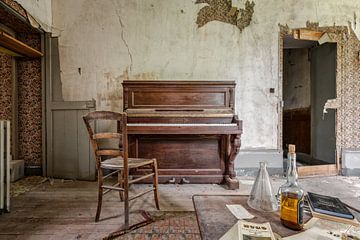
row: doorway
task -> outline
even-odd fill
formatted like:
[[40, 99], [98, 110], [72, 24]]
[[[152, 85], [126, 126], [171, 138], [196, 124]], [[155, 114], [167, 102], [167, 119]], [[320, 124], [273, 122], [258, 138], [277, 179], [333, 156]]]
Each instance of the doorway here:
[[298, 164], [298, 172], [300, 176], [319, 175], [337, 175], [336, 152], [336, 111], [331, 109], [324, 113], [324, 108], [325, 104], [328, 100], [336, 98], [336, 66], [337, 48], [336, 43], [326, 43], [319, 45], [318, 41], [294, 39], [290, 34], [283, 37], [283, 47], [282, 51], [283, 61], [283, 117], [282, 121], [283, 125], [283, 139], [282, 146], [286, 157], [288, 144], [295, 144], [296, 148]]

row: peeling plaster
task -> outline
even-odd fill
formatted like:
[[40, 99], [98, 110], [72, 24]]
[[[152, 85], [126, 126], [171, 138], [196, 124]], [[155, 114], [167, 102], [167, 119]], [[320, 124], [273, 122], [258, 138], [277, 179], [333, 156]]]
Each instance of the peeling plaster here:
[[315, 29], [319, 27], [319, 22], [315, 22], [307, 21], [306, 24], [306, 28], [308, 28]]
[[323, 120], [324, 118], [325, 113], [326, 115], [328, 109], [336, 109], [340, 107], [340, 100], [339, 98], [337, 99], [328, 99], [324, 105], [323, 110]]
[[[205, 3], [209, 5], [202, 7], [198, 13], [197, 21], [196, 22], [199, 28], [212, 21], [219, 21], [237, 26], [240, 30], [241, 33], [245, 27], [249, 26], [253, 16], [255, 3], [254, 2], [246, 1], [245, 5], [245, 9], [237, 9], [237, 7], [232, 6], [232, 0], [197, 0], [194, 4], [201, 4]], [[240, 12], [240, 18], [238, 16]]]

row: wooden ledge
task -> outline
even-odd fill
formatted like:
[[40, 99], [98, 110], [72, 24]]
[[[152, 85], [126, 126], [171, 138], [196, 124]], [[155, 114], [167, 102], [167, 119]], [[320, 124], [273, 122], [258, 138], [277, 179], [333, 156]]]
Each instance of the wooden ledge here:
[[25, 56], [33, 58], [38, 58], [43, 56], [43, 53], [35, 49], [16, 39], [5, 32], [0, 30], [0, 45], [6, 49], [19, 54]]

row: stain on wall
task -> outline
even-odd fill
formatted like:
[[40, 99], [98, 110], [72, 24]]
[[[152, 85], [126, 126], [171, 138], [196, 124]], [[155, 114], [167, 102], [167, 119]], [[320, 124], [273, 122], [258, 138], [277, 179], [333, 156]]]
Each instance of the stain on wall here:
[[[19, 58], [17, 62], [18, 96], [18, 120], [19, 144], [18, 148], [19, 158], [24, 159], [26, 166], [41, 166], [42, 154], [42, 90], [41, 67], [41, 60], [37, 59]], [[39, 34], [21, 34], [17, 37], [27, 44], [39, 50], [41, 45], [41, 40]]]
[[197, 21], [196, 22], [199, 28], [212, 21], [219, 21], [237, 26], [240, 30], [240, 33], [245, 27], [249, 26], [253, 16], [255, 3], [254, 2], [246, 1], [244, 9], [237, 9], [237, 7], [232, 6], [232, 0], [197, 0], [194, 4], [207, 4], [209, 5], [202, 7], [198, 13]]
[[3, 53], [0, 53], [0, 107], [0, 119], [11, 120], [12, 118], [12, 57]]

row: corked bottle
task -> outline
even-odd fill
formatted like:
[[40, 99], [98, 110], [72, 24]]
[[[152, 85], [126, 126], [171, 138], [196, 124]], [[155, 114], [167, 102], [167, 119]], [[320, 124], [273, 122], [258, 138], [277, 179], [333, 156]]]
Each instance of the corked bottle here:
[[287, 184], [281, 187], [280, 200], [280, 216], [282, 224], [287, 227], [296, 230], [301, 230], [303, 227], [303, 214], [304, 196], [304, 192], [298, 184], [297, 181], [298, 176], [296, 168], [296, 160], [295, 145], [289, 145], [288, 162], [289, 165], [288, 168]]

